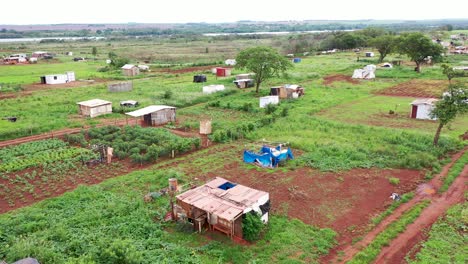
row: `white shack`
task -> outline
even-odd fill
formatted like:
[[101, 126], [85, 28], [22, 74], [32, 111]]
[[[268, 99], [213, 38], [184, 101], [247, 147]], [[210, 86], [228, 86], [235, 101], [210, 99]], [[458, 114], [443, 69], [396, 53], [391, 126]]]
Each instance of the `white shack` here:
[[412, 118], [419, 119], [423, 119], [436, 120], [436, 118], [430, 118], [429, 114], [435, 106], [435, 104], [438, 100], [439, 99], [431, 98], [425, 98], [421, 99], [417, 99], [412, 102], [411, 103], [411, 113], [410, 117]]
[[207, 86], [203, 86], [203, 94], [209, 94], [214, 93], [216, 92], [225, 90], [225, 86], [223, 85], [209, 85]]
[[272, 95], [274, 96], [270, 96], [260, 97], [259, 100], [259, 106], [260, 108], [264, 108], [269, 104], [275, 104], [275, 105], [279, 104], [279, 96], [277, 95]]
[[87, 101], [79, 102], [77, 103], [79, 107], [79, 114], [85, 116], [91, 117], [92, 118], [101, 115], [112, 113], [112, 102], [107, 101], [99, 99], [93, 99]]
[[171, 122], [176, 122], [176, 107], [163, 105], [152, 105], [135, 111], [133, 111], [125, 114], [133, 117], [142, 118], [142, 120], [145, 125], [152, 126], [165, 124]]
[[41, 83], [42, 84], [62, 84], [75, 81], [75, 73], [71, 71], [69, 72], [64, 73], [66, 74], [61, 74], [45, 75], [40, 77]]

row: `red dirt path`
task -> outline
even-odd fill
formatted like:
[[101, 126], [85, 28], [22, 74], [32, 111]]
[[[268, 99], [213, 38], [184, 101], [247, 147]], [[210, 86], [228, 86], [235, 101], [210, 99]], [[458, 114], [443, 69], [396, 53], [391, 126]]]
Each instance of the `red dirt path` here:
[[[355, 254], [372, 242], [378, 234], [385, 230], [389, 225], [395, 221], [405, 212], [420, 201], [429, 197], [432, 201], [431, 205], [424, 210], [414, 223], [408, 226], [404, 233], [400, 234], [395, 240], [391, 242], [390, 247], [384, 248], [375, 263], [402, 263], [406, 255], [423, 237], [423, 228], [429, 227], [436, 221], [439, 216], [443, 215], [450, 206], [458, 202], [463, 201], [464, 187], [467, 176], [467, 165], [461, 174], [445, 194], [441, 196], [431, 192], [425, 192], [417, 191], [413, 199], [397, 208], [391, 215], [386, 218], [370, 232], [366, 234], [362, 240], [353, 245], [340, 246], [336, 248], [327, 256], [322, 259], [322, 263], [345, 263], [351, 260]], [[462, 151], [454, 155], [451, 162], [444, 167], [441, 172], [430, 181], [426, 186], [432, 186], [434, 190], [438, 190], [443, 183], [443, 179], [453, 165], [468, 149], [468, 147]], [[342, 256], [337, 255], [338, 250], [343, 252]]]

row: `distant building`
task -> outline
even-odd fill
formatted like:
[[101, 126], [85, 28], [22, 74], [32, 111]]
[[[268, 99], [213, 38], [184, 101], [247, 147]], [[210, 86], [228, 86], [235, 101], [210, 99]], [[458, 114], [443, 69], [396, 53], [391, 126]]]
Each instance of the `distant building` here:
[[75, 81], [75, 73], [73, 72], [66, 72], [65, 74], [61, 74], [45, 75], [40, 77], [41, 83], [42, 84], [62, 84]]
[[139, 68], [136, 66], [131, 64], [127, 64], [121, 67], [123, 75], [128, 76], [135, 76], [139, 74]]
[[112, 113], [112, 102], [107, 101], [99, 99], [93, 99], [91, 100], [79, 102], [77, 103], [79, 107], [79, 114], [85, 116], [93, 118], [94, 117], [101, 115]]

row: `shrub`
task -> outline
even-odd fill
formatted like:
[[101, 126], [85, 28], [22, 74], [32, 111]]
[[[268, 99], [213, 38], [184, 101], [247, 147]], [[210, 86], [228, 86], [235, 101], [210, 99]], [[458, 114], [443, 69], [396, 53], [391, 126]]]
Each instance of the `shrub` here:
[[170, 90], [166, 90], [162, 96], [163, 99], [171, 99], [173, 96], [173, 92]]
[[249, 212], [249, 213], [245, 214], [245, 218], [243, 218], [242, 224], [243, 236], [245, 240], [250, 241], [254, 241], [259, 239], [261, 233], [265, 226], [262, 221], [260, 215], [253, 211]]
[[400, 179], [399, 178], [391, 177], [389, 179], [390, 184], [394, 185], [398, 185], [400, 183]]
[[274, 113], [277, 109], [278, 108], [277, 105], [273, 104], [267, 104], [265, 108], [265, 114], [269, 115], [270, 114]]

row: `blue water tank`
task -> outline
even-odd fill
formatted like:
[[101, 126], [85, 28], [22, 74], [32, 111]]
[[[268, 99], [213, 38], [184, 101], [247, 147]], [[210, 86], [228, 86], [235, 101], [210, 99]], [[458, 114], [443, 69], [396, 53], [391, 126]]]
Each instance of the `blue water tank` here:
[[298, 63], [301, 62], [301, 58], [294, 58], [293, 61], [294, 63]]

